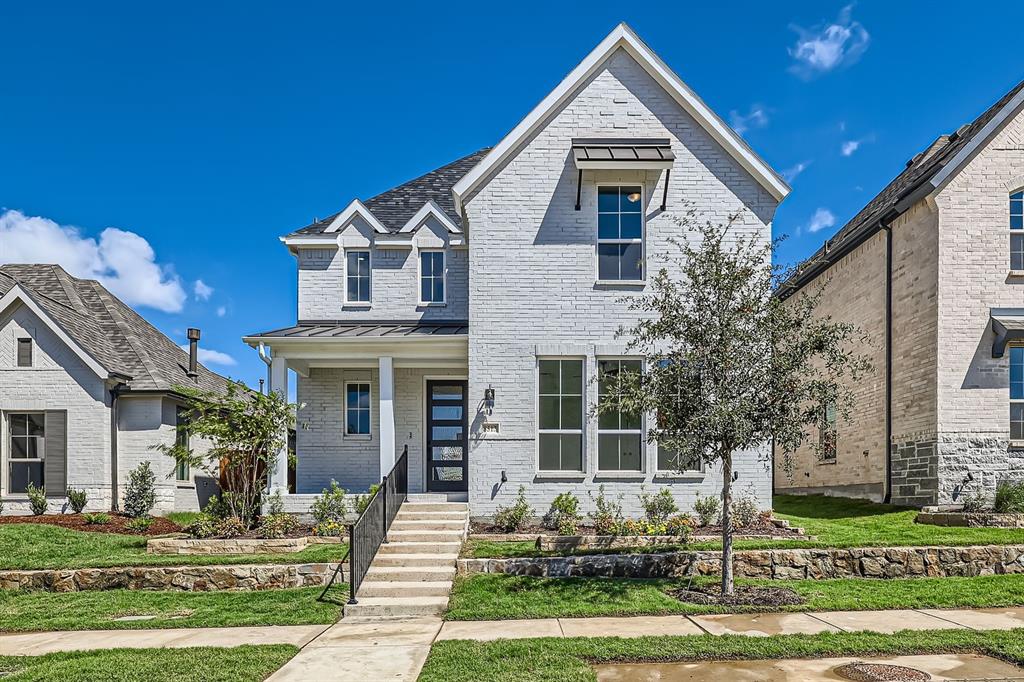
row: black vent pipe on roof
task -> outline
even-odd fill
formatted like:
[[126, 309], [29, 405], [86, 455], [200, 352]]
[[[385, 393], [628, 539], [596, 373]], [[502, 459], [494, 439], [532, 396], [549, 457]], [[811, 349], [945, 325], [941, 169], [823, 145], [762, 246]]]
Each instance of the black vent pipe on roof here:
[[202, 336], [199, 328], [188, 328], [187, 333], [187, 337], [189, 341], [189, 366], [187, 374], [193, 381], [197, 381], [198, 377], [198, 342]]

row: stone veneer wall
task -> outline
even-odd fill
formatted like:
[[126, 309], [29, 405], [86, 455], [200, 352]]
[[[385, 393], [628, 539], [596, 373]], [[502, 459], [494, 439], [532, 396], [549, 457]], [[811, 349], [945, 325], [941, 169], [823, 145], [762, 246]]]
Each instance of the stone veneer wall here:
[[[761, 579], [893, 578], [969, 576], [1024, 573], [1024, 546], [1020, 545], [959, 547], [911, 547], [740, 551], [735, 554], [734, 568], [736, 577]], [[505, 559], [459, 559], [458, 567], [459, 574], [494, 573], [550, 577], [597, 577], [660, 578], [713, 575], [721, 573], [720, 553], [708, 551], [649, 554], [601, 555]]]
[[898, 442], [891, 445], [892, 455], [892, 500], [894, 504], [920, 507], [933, 504], [939, 490], [937, 445], [935, 437], [915, 441]]

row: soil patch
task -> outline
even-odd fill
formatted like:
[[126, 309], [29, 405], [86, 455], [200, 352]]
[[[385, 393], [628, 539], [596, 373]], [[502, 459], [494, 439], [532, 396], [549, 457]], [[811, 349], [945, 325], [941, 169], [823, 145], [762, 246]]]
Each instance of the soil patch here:
[[155, 517], [147, 530], [143, 532], [127, 528], [126, 524], [132, 519], [123, 515], [109, 513], [109, 523], [103, 524], [86, 524], [85, 514], [47, 514], [35, 516], [0, 516], [0, 524], [40, 524], [57, 526], [78, 531], [146, 536], [153, 536], [181, 532], [181, 527], [164, 517]]
[[833, 672], [841, 678], [857, 682], [927, 682], [932, 679], [931, 674], [909, 667], [886, 664], [856, 662], [834, 668]]
[[716, 585], [703, 587], [695, 586], [668, 591], [670, 595], [683, 602], [688, 603], [706, 605], [739, 606], [776, 607], [804, 604], [806, 600], [791, 589], [783, 587], [768, 587], [740, 586], [736, 587], [733, 595], [722, 595], [720, 587]]
[[[737, 527], [733, 529], [735, 534], [763, 536], [767, 536], [773, 539], [805, 538], [800, 529], [789, 527], [779, 527], [770, 521], [759, 518], [753, 524], [743, 527]], [[473, 521], [470, 525], [470, 533], [475, 534], [510, 534], [488, 521]], [[557, 531], [546, 528], [539, 524], [531, 524], [511, 533], [515, 535], [544, 535], [557, 536]], [[720, 536], [722, 532], [721, 525], [711, 526], [694, 526], [692, 535], [707, 536]], [[598, 535], [593, 526], [581, 524], [576, 532], [576, 536]]]

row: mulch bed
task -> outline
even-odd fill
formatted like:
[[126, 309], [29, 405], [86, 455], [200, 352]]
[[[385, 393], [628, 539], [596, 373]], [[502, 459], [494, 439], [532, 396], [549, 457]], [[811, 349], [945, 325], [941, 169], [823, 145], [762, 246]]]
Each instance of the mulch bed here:
[[87, 524], [83, 514], [48, 514], [36, 516], [0, 516], [0, 524], [27, 524], [25, 523], [52, 525], [79, 531], [102, 533], [109, 533], [148, 536], [162, 535], [172, 533], [181, 532], [181, 527], [168, 519], [161, 517], [154, 517], [153, 521], [146, 532], [141, 532], [129, 529], [125, 526], [131, 519], [127, 516], [111, 513], [109, 524]]
[[736, 586], [732, 595], [722, 595], [720, 587], [716, 585], [699, 587], [695, 586], [667, 591], [670, 595], [682, 602], [703, 605], [778, 607], [803, 604], [807, 601], [791, 589], [783, 587]]
[[[777, 526], [769, 521], [759, 518], [752, 524], [745, 527], [734, 527], [734, 534], [765, 536], [771, 539], [802, 539], [807, 538], [796, 529], [789, 527], [783, 528]], [[475, 534], [502, 534], [506, 532], [489, 522], [473, 521], [470, 525], [470, 533]], [[531, 524], [515, 532], [515, 534], [540, 535], [557, 535], [556, 531], [544, 527], [539, 524]], [[720, 536], [722, 531], [721, 526], [701, 526], [693, 528], [693, 535], [716, 535]], [[595, 529], [588, 525], [579, 525], [576, 535], [597, 535]]]
[[931, 675], [923, 671], [908, 667], [886, 664], [859, 662], [854, 662], [835, 668], [832, 672], [842, 678], [856, 682], [927, 682], [932, 679]]

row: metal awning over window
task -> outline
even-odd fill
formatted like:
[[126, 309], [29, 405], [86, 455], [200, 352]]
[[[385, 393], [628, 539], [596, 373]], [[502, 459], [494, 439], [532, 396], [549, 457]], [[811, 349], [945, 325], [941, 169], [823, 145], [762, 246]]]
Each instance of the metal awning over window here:
[[573, 138], [572, 147], [576, 167], [581, 170], [586, 169], [630, 169], [652, 170], [671, 169], [675, 158], [669, 138], [623, 138], [619, 139], [603, 138]]
[[1006, 346], [1013, 341], [1024, 341], [1024, 308], [991, 308], [990, 312], [992, 328], [995, 335], [992, 348], [992, 358], [999, 358], [1004, 355]]

